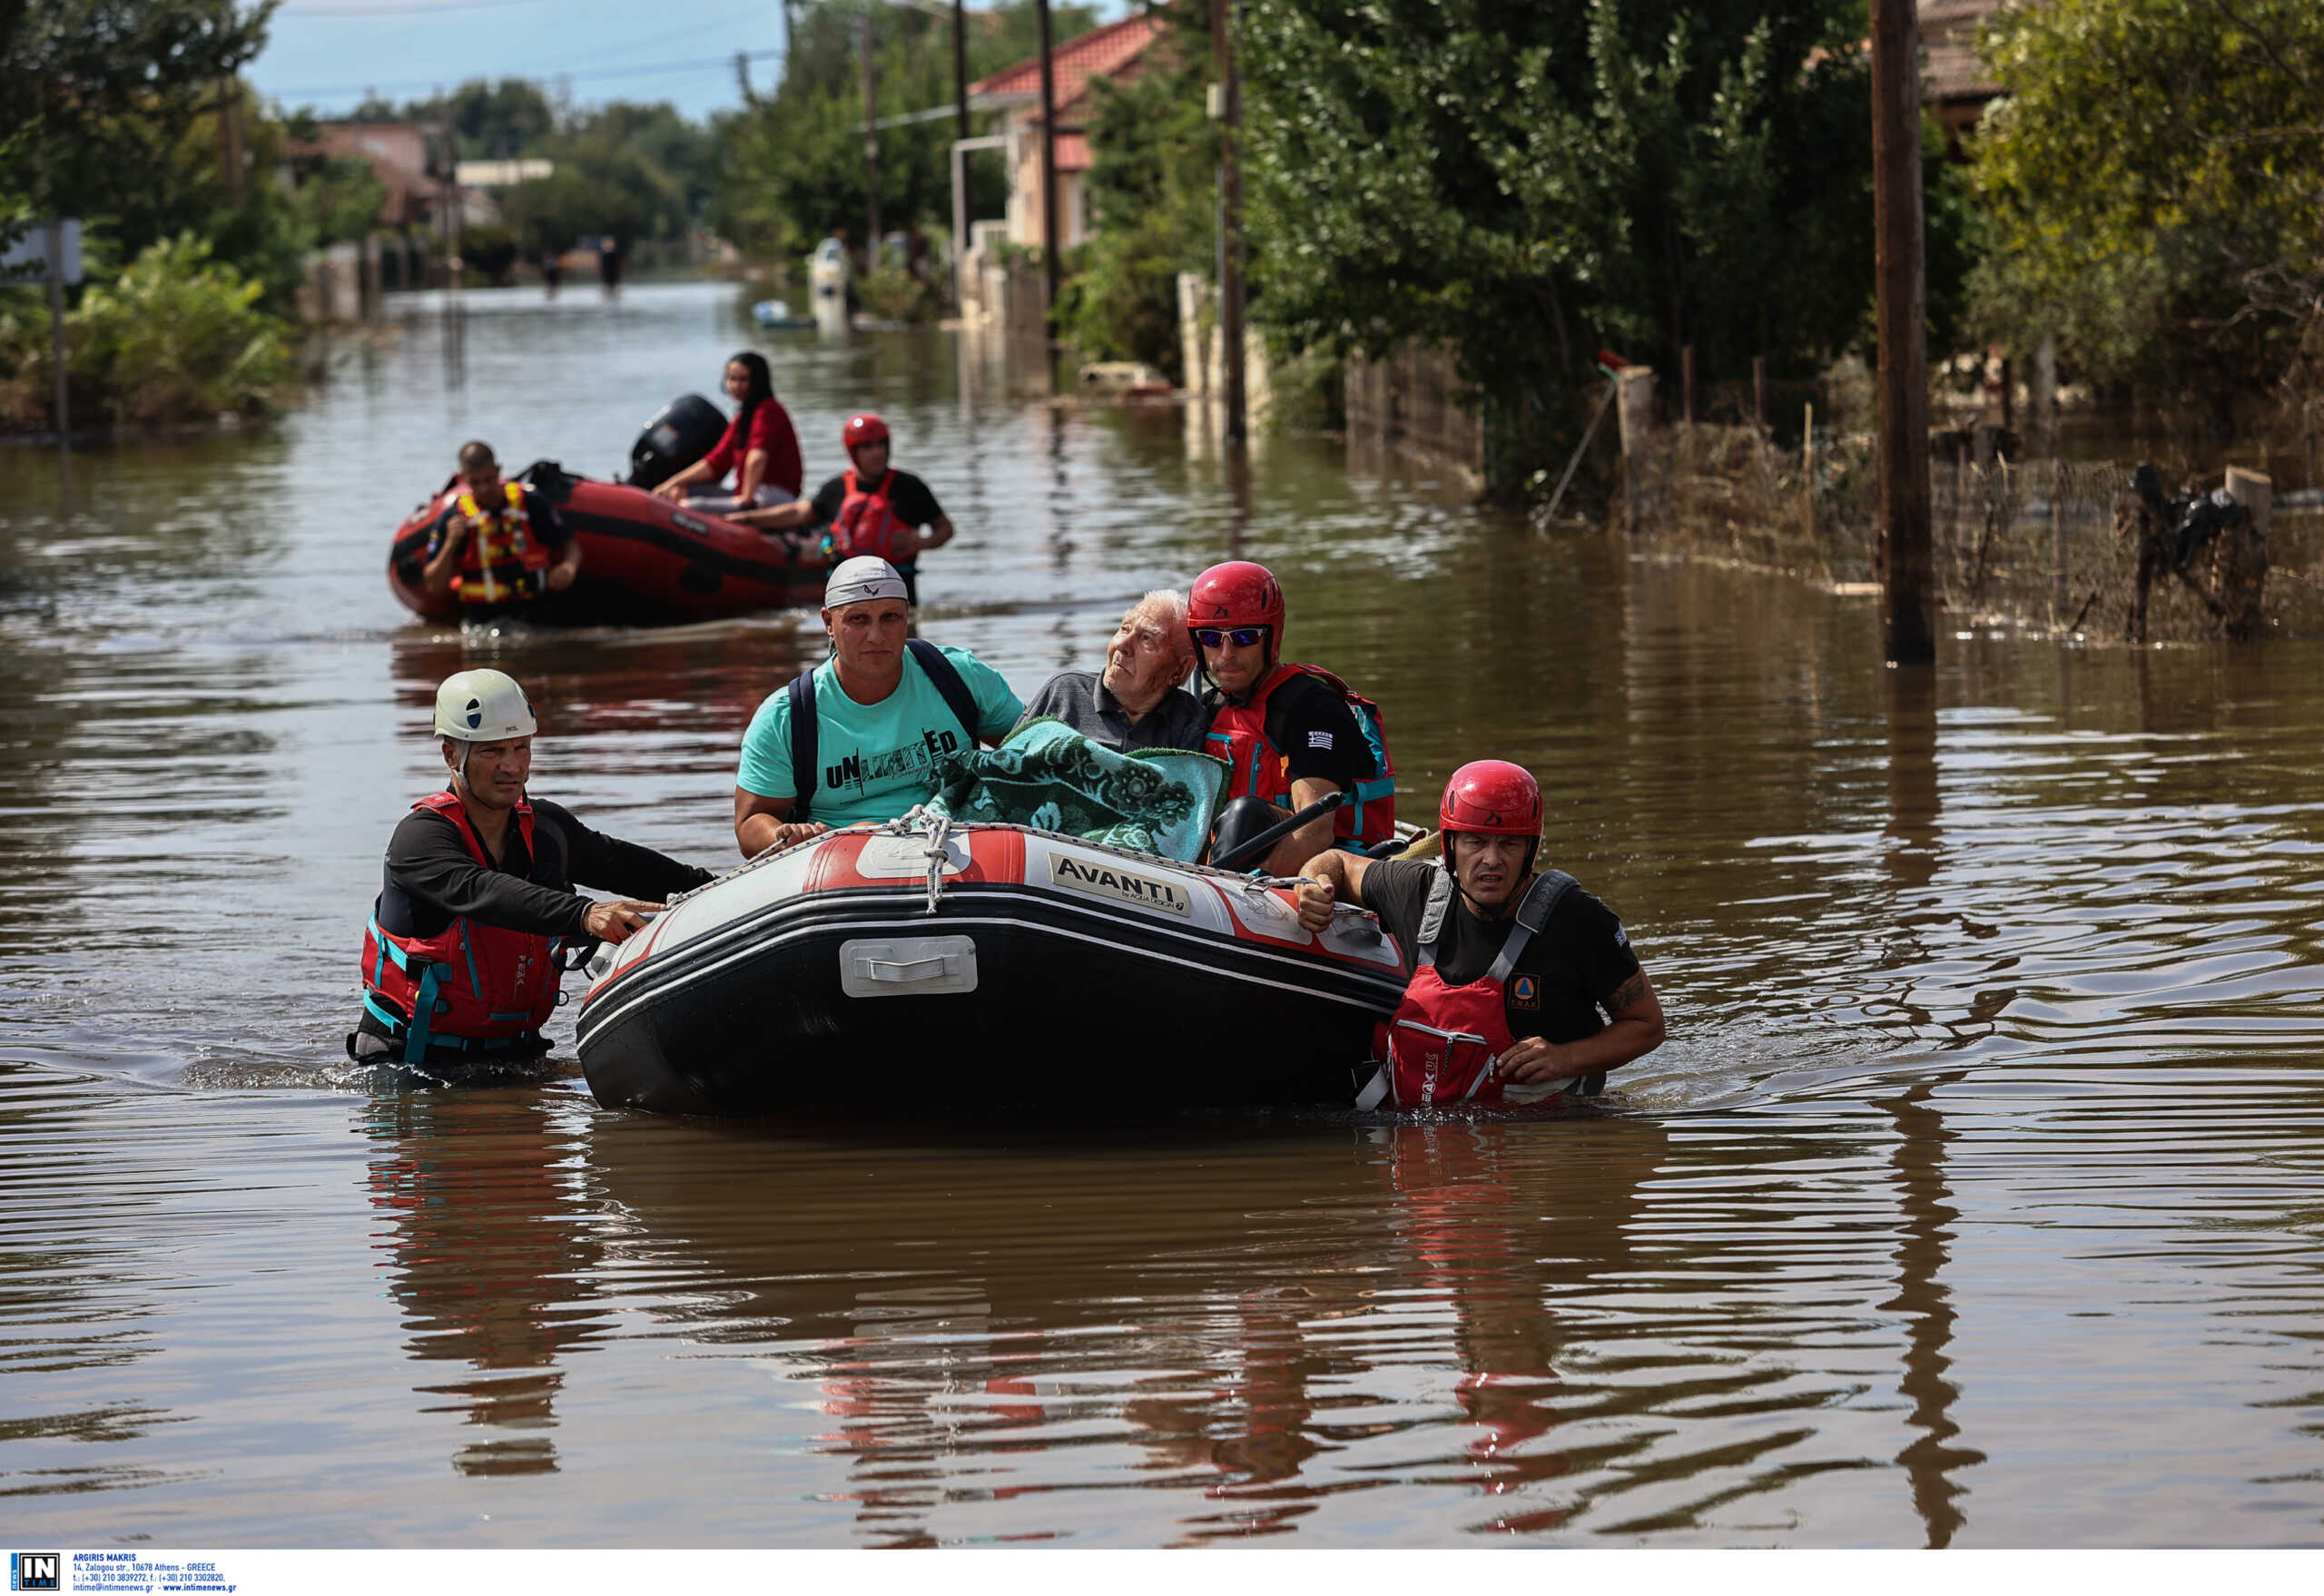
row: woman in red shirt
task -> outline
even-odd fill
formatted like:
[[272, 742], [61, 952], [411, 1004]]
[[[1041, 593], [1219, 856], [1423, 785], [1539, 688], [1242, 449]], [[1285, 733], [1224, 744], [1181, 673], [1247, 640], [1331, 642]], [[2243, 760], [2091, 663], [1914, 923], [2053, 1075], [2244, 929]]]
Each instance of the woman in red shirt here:
[[[769, 367], [763, 355], [746, 350], [733, 357], [726, 365], [724, 388], [740, 407], [717, 445], [704, 457], [655, 489], [662, 496], [712, 513], [789, 502], [798, 498], [803, 472], [795, 430], [785, 409], [773, 395]], [[737, 478], [731, 495], [723, 481], [731, 469]]]

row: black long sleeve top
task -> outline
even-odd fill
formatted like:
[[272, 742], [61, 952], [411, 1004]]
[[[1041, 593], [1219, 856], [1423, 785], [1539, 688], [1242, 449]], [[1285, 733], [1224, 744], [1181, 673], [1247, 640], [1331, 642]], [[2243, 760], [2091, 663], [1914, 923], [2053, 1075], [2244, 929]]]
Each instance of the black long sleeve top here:
[[432, 810], [415, 809], [399, 823], [389, 844], [378, 915], [382, 929], [397, 936], [426, 938], [438, 934], [461, 915], [485, 924], [551, 936], [579, 937], [590, 901], [573, 891], [576, 882], [633, 899], [658, 901], [711, 881], [714, 872], [589, 829], [561, 805], [535, 798], [535, 848], [528, 853], [517, 825], [509, 824], [499, 864], [488, 868], [476, 862], [454, 821]]

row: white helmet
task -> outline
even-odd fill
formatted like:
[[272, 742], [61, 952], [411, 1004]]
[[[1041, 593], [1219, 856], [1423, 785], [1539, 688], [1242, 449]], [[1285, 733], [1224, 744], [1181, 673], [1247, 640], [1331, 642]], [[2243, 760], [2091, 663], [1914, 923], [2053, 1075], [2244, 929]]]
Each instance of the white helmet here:
[[435, 729], [438, 736], [466, 743], [482, 743], [535, 735], [537, 721], [520, 685], [503, 672], [487, 668], [461, 671], [446, 679], [437, 691]]

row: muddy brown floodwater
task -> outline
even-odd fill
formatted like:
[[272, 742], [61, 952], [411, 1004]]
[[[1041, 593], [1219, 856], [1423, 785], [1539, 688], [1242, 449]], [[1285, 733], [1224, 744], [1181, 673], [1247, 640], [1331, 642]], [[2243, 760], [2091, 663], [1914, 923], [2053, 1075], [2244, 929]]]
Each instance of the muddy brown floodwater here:
[[[81, 456], [70, 506], [47, 456], [0, 456], [0, 1482], [8, 1521], [55, 1542], [231, 1545], [1373, 1544], [2280, 1545], [2324, 1542], [2324, 643], [2143, 652], [1954, 637], [1932, 677], [1883, 672], [1873, 606], [1774, 577], [1631, 561], [1602, 536], [1531, 530], [1320, 443], [1270, 443], [1235, 484], [1161, 410], [1052, 414], [938, 336], [753, 340], [734, 291], [690, 285], [596, 296], [473, 295], [459, 340], [421, 302], [375, 343], [342, 345], [309, 407], [266, 433]], [[607, 474], [648, 412], [758, 341], [822, 475], [846, 411], [876, 405], [963, 531], [924, 566], [925, 633], [975, 647], [1028, 693], [1056, 667], [1090, 665], [1126, 598], [1235, 552], [1270, 561], [1290, 593], [1295, 654], [1338, 668], [1384, 704], [1414, 809], [1468, 756], [1521, 759], [1549, 791], [1548, 853], [1620, 911], [1661, 991], [1673, 1038], [1589, 1108], [1527, 1120], [1183, 1117], [1158, 1081], [1150, 1121], [793, 1126], [680, 1123], [598, 1109], [572, 1075], [495, 1090], [389, 1090], [346, 1070], [357, 943], [391, 823], [430, 783], [429, 689], [465, 662], [518, 674], [545, 714], [536, 790], [681, 857], [725, 862], [734, 748], [751, 707], [814, 652], [796, 616], [656, 634], [602, 631], [475, 648], [396, 609], [380, 572], [386, 534], [468, 437]], [[1057, 1034], [1031, 1005], [1013, 1045], [1108, 1059], [1108, 1036]], [[1125, 1032], [1170, 994], [1123, 992]]]

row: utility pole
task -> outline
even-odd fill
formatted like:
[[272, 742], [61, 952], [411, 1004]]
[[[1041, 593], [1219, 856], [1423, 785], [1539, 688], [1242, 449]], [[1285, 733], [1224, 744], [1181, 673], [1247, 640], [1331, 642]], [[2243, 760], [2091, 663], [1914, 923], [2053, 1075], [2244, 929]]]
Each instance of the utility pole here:
[[1246, 438], [1242, 214], [1242, 196], [1236, 142], [1239, 121], [1239, 75], [1235, 65], [1231, 35], [1233, 0], [1211, 0], [1211, 27], [1219, 91], [1220, 182], [1219, 321], [1222, 348], [1224, 415], [1222, 419], [1221, 448], [1229, 451], [1242, 448]]
[[1882, 538], [1883, 626], [1886, 657], [1891, 665], [1927, 665], [1935, 657], [1927, 424], [1926, 347], [1918, 44], [1915, 0], [1871, 0], [1873, 143], [1875, 165], [1879, 402], [1877, 451]]
[[[953, 0], [953, 62], [956, 94], [956, 139], [967, 140], [970, 135], [965, 38], [965, 0]], [[955, 239], [954, 245], [956, 251], [965, 248], [965, 241]]]
[[868, 233], [865, 256], [866, 275], [878, 269], [881, 236], [878, 186], [878, 147], [876, 120], [876, 77], [871, 11], [867, 7], [859, 23], [862, 51], [862, 96], [863, 103], [864, 161], [867, 189]]
[[239, 207], [246, 197], [241, 122], [241, 98], [239, 79], [229, 74], [219, 80], [218, 137], [222, 182], [231, 202]]
[[52, 359], [54, 376], [54, 404], [60, 458], [69, 477], [70, 429], [67, 339], [64, 325], [64, 291], [65, 272], [64, 237], [62, 218], [53, 211], [44, 224], [47, 292], [52, 325]]
[[953, 236], [950, 248], [955, 310], [965, 315], [967, 298], [964, 276], [968, 256], [969, 238], [965, 147], [970, 137], [965, 36], [965, 0], [953, 0], [953, 61], [956, 97], [956, 137], [951, 155]]
[[[1060, 270], [1055, 151], [1055, 103], [1049, 0], [1037, 0], [1040, 72], [1042, 206], [1046, 300], [1045, 320], [1054, 317], [1059, 290]], [[1049, 321], [1049, 330], [1053, 333], [1054, 322]]]

